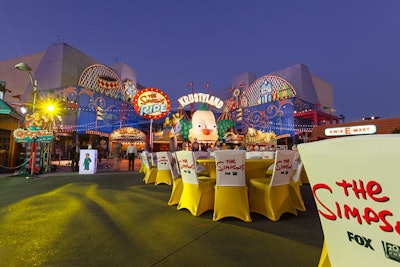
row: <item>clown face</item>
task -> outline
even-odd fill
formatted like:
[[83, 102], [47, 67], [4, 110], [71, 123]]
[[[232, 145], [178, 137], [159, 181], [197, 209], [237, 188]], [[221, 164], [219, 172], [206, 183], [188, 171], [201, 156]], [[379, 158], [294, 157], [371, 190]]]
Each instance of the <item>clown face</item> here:
[[196, 137], [198, 143], [207, 142], [211, 142], [215, 143], [218, 139], [218, 133], [217, 126], [214, 114], [210, 111], [202, 110], [198, 110], [193, 113], [192, 120], [192, 127], [189, 131], [189, 135], [188, 136], [191, 142], [195, 142], [194, 141]]

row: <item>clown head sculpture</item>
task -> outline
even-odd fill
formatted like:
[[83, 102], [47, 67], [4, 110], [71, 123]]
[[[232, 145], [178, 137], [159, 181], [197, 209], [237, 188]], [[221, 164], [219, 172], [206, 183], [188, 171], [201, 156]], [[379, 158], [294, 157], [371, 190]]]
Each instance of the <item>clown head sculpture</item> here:
[[218, 139], [218, 131], [216, 121], [213, 112], [209, 110], [207, 104], [202, 104], [197, 111], [194, 112], [192, 116], [192, 127], [189, 131], [189, 135], [188, 136], [189, 140], [193, 143], [196, 138], [198, 143], [206, 142], [210, 142], [215, 143]]

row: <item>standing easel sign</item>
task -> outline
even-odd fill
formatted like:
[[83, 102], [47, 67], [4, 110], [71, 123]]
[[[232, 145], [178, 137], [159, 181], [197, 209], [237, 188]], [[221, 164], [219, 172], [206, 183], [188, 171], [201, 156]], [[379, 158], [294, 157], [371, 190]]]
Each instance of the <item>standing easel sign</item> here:
[[354, 267], [359, 266], [400, 266], [400, 135], [390, 134], [392, 135], [373, 135], [337, 138], [328, 140], [313, 142], [299, 145], [298, 149], [312, 188], [323, 230], [330, 263], [333, 267], [350, 266]]
[[79, 170], [79, 174], [95, 174], [97, 170], [97, 150], [93, 149], [81, 149], [80, 151]]

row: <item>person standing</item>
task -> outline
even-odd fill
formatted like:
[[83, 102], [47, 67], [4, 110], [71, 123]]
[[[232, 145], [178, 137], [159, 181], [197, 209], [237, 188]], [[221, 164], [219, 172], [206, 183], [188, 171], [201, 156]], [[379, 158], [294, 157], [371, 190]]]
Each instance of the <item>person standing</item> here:
[[129, 146], [127, 148], [126, 153], [128, 158], [129, 164], [129, 171], [134, 171], [134, 160], [137, 153], [137, 149], [135, 145], [129, 144]]
[[113, 154], [114, 164], [114, 171], [119, 171], [120, 169], [121, 156], [122, 148], [121, 144], [118, 142], [116, 142], [114, 146]]
[[70, 153], [71, 165], [72, 171], [78, 171], [79, 169], [79, 164], [80, 152], [79, 143], [76, 144], [76, 145], [72, 147]]

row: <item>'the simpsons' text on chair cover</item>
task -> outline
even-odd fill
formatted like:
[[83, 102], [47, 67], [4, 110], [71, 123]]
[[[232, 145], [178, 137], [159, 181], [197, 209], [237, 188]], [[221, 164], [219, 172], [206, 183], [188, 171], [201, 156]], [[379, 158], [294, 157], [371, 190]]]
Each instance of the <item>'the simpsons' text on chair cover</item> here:
[[215, 195], [213, 220], [216, 221], [226, 217], [235, 217], [247, 222], [251, 222], [248, 199], [248, 190], [246, 185], [245, 172], [245, 163], [246, 151], [240, 150], [221, 150], [215, 152], [216, 172], [216, 178]]
[[170, 168], [172, 179], [173, 177], [173, 184], [170, 198], [168, 202], [168, 205], [177, 205], [179, 202], [182, 194], [183, 188], [182, 178], [181, 178], [179, 170], [178, 162], [176, 158], [176, 154], [175, 152], [173, 153], [168, 153], [169, 158], [170, 156], [171, 170]]
[[271, 179], [265, 178], [250, 179], [249, 197], [250, 212], [253, 212], [261, 214], [273, 221], [278, 221], [284, 212], [291, 213], [297, 216], [297, 211], [293, 203], [290, 193], [289, 185], [292, 174], [292, 166], [295, 152], [290, 150], [277, 150], [275, 158], [275, 165]]
[[157, 172], [157, 168], [152, 166], [150, 163], [149, 157], [149, 153], [147, 151], [143, 151], [141, 154], [142, 161], [146, 166], [145, 176], [144, 176], [143, 180], [145, 184], [148, 184], [155, 183]]
[[[300, 186], [301, 187], [300, 175], [302, 171], [303, 167], [303, 163], [300, 161], [293, 175], [289, 185], [291, 197], [296, 209], [300, 211], [306, 211], [306, 209], [301, 192]], [[295, 160], [296, 162], [296, 158], [295, 156]]]
[[399, 236], [400, 232], [399, 223], [400, 216], [399, 209], [400, 197], [399, 188], [400, 134], [366, 134], [376, 130], [374, 125], [360, 125], [348, 130], [361, 135], [334, 138], [313, 142], [299, 144], [298, 149], [307, 174], [320, 219], [326, 245], [323, 249], [319, 266], [325, 266], [326, 256], [329, 255], [330, 266], [350, 266], [354, 267], [381, 266], [389, 267], [399, 266]]
[[164, 152], [156, 152], [157, 160], [157, 173], [156, 177], [155, 184], [156, 185], [163, 183], [168, 185], [172, 185], [171, 167], [170, 158], [171, 156], [167, 154], [171, 152], [162, 151]]
[[183, 189], [182, 193], [177, 209], [181, 209], [185, 208], [189, 210], [193, 216], [198, 216], [205, 212], [205, 211], [212, 210], [214, 206], [214, 190], [215, 180], [209, 177], [201, 176], [197, 176], [195, 161], [193, 151], [177, 151], [176, 154], [178, 161], [183, 184]]

